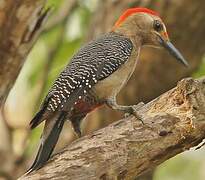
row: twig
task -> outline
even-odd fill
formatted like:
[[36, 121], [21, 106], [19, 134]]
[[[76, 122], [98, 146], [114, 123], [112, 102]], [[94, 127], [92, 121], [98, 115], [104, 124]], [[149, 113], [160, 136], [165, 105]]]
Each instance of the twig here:
[[66, 20], [73, 10], [77, 7], [78, 3], [78, 1], [76, 0], [65, 0], [61, 5], [61, 6], [57, 12], [58, 13], [53, 14], [53, 15], [50, 19], [45, 26], [45, 27], [42, 33], [46, 33], [55, 27], [61, 24]]

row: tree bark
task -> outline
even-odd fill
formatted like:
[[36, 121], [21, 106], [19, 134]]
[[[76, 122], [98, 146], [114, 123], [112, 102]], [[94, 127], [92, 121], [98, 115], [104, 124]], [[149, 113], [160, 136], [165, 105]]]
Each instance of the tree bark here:
[[[117, 0], [113, 1], [107, 0], [103, 1], [99, 1], [99, 5], [97, 10], [91, 21], [90, 27], [88, 31], [88, 40], [92, 39], [100, 34], [107, 32], [110, 30], [116, 20], [123, 11], [129, 7], [147, 7], [155, 10], [159, 13], [167, 27], [167, 30], [173, 43], [182, 53], [188, 61], [190, 65], [189, 68], [185, 68], [176, 62], [177, 61], [164, 50], [148, 48], [143, 48], [141, 53], [140, 60], [132, 77], [129, 81], [127, 86], [122, 91], [118, 97], [120, 104], [133, 104], [137, 101], [149, 102], [151, 100], [175, 86], [178, 81], [183, 78], [191, 75], [200, 66], [205, 50], [205, 38], [201, 38], [205, 35], [205, 23], [201, 23], [205, 21], [204, 11], [205, 1], [203, 0], [198, 0], [196, 1], [190, 0], [130, 0], [123, 1]], [[107, 109], [101, 109], [95, 114], [91, 115], [89, 120], [94, 123], [98, 119], [99, 125], [97, 128], [104, 126], [110, 122], [120, 118], [119, 114]], [[88, 123], [88, 125], [92, 123]]]
[[[4, 102], [18, 75], [29, 52], [37, 38], [41, 30], [42, 25], [47, 16], [48, 10], [43, 10], [46, 0], [0, 0], [0, 68], [1, 66], [0, 75], [0, 113], [1, 113]], [[14, 155], [12, 150], [11, 137], [11, 133], [6, 123], [0, 115], [1, 142], [0, 140], [0, 160], [4, 163], [0, 163], [0, 176], [6, 176], [9, 171], [8, 176], [10, 176], [12, 170], [14, 165]]]
[[205, 78], [201, 80], [195, 80], [188, 78], [179, 82], [177, 86], [149, 103], [136, 110], [142, 117], [145, 125], [132, 116], [118, 121], [112, 124], [107, 127], [93, 133], [77, 140], [71, 144], [60, 153], [56, 155], [41, 169], [28, 175], [21, 177], [20, 180], [54, 179], [76, 179], [80, 180], [109, 179], [133, 179], [152, 169], [166, 160], [186, 150], [199, 144], [205, 137]]
[[15, 0], [17, 1], [9, 0], [1, 0], [0, 5], [0, 65], [1, 69], [0, 74], [0, 106], [3, 103], [14, 83], [30, 50], [38, 36], [41, 29], [41, 25], [47, 16], [48, 11], [42, 10], [47, 0]]

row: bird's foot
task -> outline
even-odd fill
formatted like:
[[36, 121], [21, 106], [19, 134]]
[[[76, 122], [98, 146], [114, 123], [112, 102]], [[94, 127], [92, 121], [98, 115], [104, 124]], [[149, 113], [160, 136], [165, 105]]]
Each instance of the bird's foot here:
[[80, 122], [79, 124], [77, 121], [73, 123], [72, 121], [72, 126], [75, 134], [79, 139], [82, 135], [81, 129], [80, 126]]
[[131, 116], [129, 115], [134, 115], [137, 119], [141, 121], [142, 124], [144, 124], [142, 116], [137, 113], [137, 110], [141, 108], [144, 104], [145, 103], [141, 102], [136, 105], [128, 106], [128, 107], [124, 115], [126, 117]]
[[82, 133], [81, 133], [80, 129], [76, 129], [78, 130], [74, 129], [75, 133], [78, 138], [82, 137]]
[[132, 115], [133, 115], [144, 124], [142, 120], [142, 118], [137, 112], [137, 110], [143, 106], [144, 104], [145, 103], [141, 102], [136, 105], [126, 106], [118, 105], [116, 102], [115, 96], [114, 98], [108, 99], [107, 101], [107, 105], [113, 109], [116, 110], [120, 111], [125, 113], [125, 117]]

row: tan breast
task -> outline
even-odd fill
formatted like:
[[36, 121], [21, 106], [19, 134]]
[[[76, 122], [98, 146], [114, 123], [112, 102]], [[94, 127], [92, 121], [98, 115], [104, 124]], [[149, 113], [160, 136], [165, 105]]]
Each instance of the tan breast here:
[[110, 97], [116, 96], [122, 88], [127, 82], [131, 76], [136, 66], [139, 53], [139, 49], [137, 53], [134, 49], [130, 57], [126, 63], [121, 66], [121, 67], [108, 77], [103, 80], [98, 82], [92, 89], [95, 93], [99, 99], [106, 99]]

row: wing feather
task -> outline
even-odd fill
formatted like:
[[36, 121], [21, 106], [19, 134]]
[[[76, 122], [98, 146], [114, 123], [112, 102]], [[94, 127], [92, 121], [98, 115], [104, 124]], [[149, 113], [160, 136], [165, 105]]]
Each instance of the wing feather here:
[[[80, 49], [76, 55], [71, 59], [71, 61], [61, 73], [53, 85], [47, 96], [49, 99], [47, 98], [48, 102], [46, 104], [46, 110], [56, 112], [54, 111], [68, 110], [65, 108], [71, 107], [84, 95], [94, 86], [97, 82], [102, 80], [109, 76], [119, 68], [123, 64], [128, 60], [131, 54], [133, 47], [132, 42], [128, 39], [123, 36], [116, 33], [109, 33], [89, 43]], [[32, 120], [32, 124], [38, 125], [43, 120], [39, 118], [35, 118]], [[36, 115], [38, 117], [43, 117], [41, 113]], [[40, 112], [45, 113], [45, 110], [40, 110]]]

